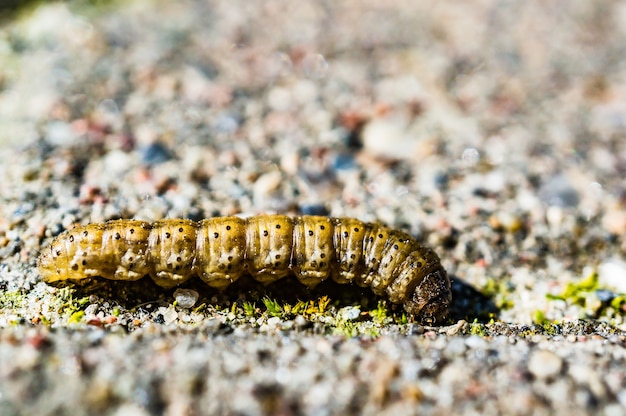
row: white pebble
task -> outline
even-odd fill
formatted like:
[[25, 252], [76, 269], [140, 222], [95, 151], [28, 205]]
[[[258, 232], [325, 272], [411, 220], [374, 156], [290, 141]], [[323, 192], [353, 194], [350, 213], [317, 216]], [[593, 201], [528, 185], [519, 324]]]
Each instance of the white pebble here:
[[296, 327], [303, 327], [307, 325], [308, 321], [302, 315], [298, 315], [295, 319], [295, 323]]
[[338, 314], [340, 318], [340, 319], [347, 320], [353, 320], [357, 319], [360, 315], [361, 311], [358, 307], [350, 306], [349, 307], [345, 307], [341, 309], [340, 309]]
[[465, 345], [470, 348], [473, 349], [483, 349], [487, 348], [487, 342], [482, 338], [476, 335], [472, 335], [465, 340]]
[[272, 317], [267, 320], [267, 324], [269, 327], [270, 328], [276, 328], [281, 321], [282, 320], [278, 317]]
[[158, 311], [162, 314], [165, 326], [166, 325], [168, 325], [176, 321], [178, 317], [178, 313], [176, 311], [173, 307], [165, 308], [161, 307]]
[[602, 287], [607, 287], [621, 293], [626, 293], [626, 262], [618, 258], [614, 258], [605, 261], [598, 266], [598, 274], [599, 282]]
[[463, 355], [467, 348], [467, 346], [462, 337], [452, 337], [445, 348], [450, 355], [454, 357], [459, 357]]
[[267, 99], [268, 100], [268, 104], [273, 110], [278, 111], [287, 111], [291, 108], [292, 104], [292, 97], [291, 93], [287, 88], [281, 87], [274, 87], [269, 91]]
[[115, 410], [114, 416], [119, 416], [132, 415], [139, 416], [148, 415], [149, 413], [140, 406], [133, 404], [123, 404]]
[[104, 171], [113, 176], [116, 176], [126, 171], [133, 163], [132, 157], [128, 154], [120, 150], [110, 150], [104, 158]]
[[281, 184], [283, 180], [281, 174], [277, 171], [271, 171], [259, 177], [256, 181], [253, 187], [253, 192], [255, 204], [262, 207], [267, 203], [269, 198], [270, 194], [278, 188]]
[[626, 232], [626, 211], [618, 207], [609, 207], [604, 215], [602, 219], [602, 224], [605, 229], [611, 233], [618, 235], [622, 234]]
[[569, 369], [569, 373], [571, 376], [578, 384], [588, 386], [596, 398], [604, 398], [606, 395], [606, 389], [603, 384], [602, 379], [594, 369], [589, 366], [580, 364], [574, 364]]
[[78, 138], [74, 131], [72, 129], [71, 125], [65, 122], [59, 121], [50, 121], [47, 126], [47, 135], [46, 139], [50, 144], [58, 146], [66, 146], [70, 145], [75, 142]]
[[296, 102], [301, 105], [306, 105], [314, 101], [317, 97], [318, 90], [315, 83], [309, 80], [301, 80], [295, 84], [293, 91], [293, 97]]
[[196, 291], [189, 289], [177, 289], [174, 293], [174, 295], [177, 305], [182, 308], [189, 308], [193, 307], [196, 303], [198, 299], [199, 295]]
[[528, 366], [529, 372], [539, 379], [548, 379], [557, 376], [561, 371], [563, 365], [563, 361], [558, 355], [546, 350], [538, 350], [533, 352], [530, 358]]
[[373, 156], [390, 159], [411, 159], [417, 152], [419, 141], [414, 135], [408, 132], [407, 120], [401, 115], [375, 119], [366, 124], [362, 132], [363, 144], [366, 151]]
[[461, 157], [466, 167], [473, 167], [477, 164], [480, 159], [480, 154], [477, 149], [469, 147], [469, 148], [464, 149], [464, 150]]

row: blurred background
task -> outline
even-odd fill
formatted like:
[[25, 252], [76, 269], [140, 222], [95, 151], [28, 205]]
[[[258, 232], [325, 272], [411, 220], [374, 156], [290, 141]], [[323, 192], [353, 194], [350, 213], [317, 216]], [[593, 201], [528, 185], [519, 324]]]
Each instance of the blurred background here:
[[[191, 287], [208, 309], [197, 312], [173, 304], [173, 294], [154, 291], [137, 294], [136, 304], [152, 306], [137, 310], [112, 295], [87, 296], [85, 303], [63, 310], [58, 303], [61, 295], [40, 282], [34, 259], [53, 237], [74, 225], [127, 217], [151, 220], [175, 216], [195, 220], [218, 215], [245, 216], [276, 212], [356, 217], [364, 221], [377, 221], [410, 233], [435, 249], [453, 280], [455, 304], [449, 323], [452, 328], [420, 328], [367, 302], [356, 305], [334, 302], [325, 313], [306, 315], [319, 349], [310, 353], [311, 362], [330, 360], [335, 347], [343, 352], [336, 357], [368, 363], [359, 375], [348, 371], [333, 382], [291, 384], [274, 380], [271, 389], [259, 390], [278, 400], [293, 400], [299, 409], [319, 410], [343, 381], [350, 386], [334, 405], [337, 412], [370, 409], [373, 414], [385, 408], [448, 412], [455, 404], [479, 413], [521, 413], [542, 408], [546, 413], [600, 411], [624, 413], [622, 346], [626, 303], [626, 2], [616, 1], [471, 0], [438, 2], [375, 1], [135, 1], [3, 2], [0, 4], [0, 328], [30, 324], [70, 325], [73, 313], [83, 312], [77, 324], [161, 333], [167, 327], [204, 327], [217, 319], [252, 344], [257, 333], [287, 333], [299, 343], [295, 313], [271, 317], [259, 301], [251, 319], [234, 298]], [[210, 353], [234, 365], [256, 368], [248, 353], [226, 358], [230, 337]], [[320, 335], [383, 336], [374, 344], [330, 344]], [[243, 413], [254, 413], [260, 395], [244, 388], [251, 378], [232, 376], [244, 385]], [[365, 381], [372, 373], [391, 381], [381, 390]], [[366, 408], [349, 404], [368, 400], [357, 393], [378, 390]], [[602, 352], [589, 355], [586, 347]]]

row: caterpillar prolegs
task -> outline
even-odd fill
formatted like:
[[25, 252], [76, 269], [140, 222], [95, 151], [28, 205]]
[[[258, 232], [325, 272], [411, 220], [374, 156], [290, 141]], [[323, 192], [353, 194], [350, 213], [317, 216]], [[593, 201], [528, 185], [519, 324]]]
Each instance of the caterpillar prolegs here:
[[376, 295], [385, 296], [393, 303], [402, 304], [406, 312], [419, 321], [431, 323], [441, 322], [446, 316], [451, 300], [450, 281], [436, 254], [407, 234], [375, 223], [365, 223], [355, 219], [312, 216], [289, 217], [282, 215], [262, 215], [244, 219], [236, 217], [216, 217], [197, 222], [181, 219], [167, 219], [152, 223], [136, 220], [118, 220], [81, 226], [64, 232], [55, 238], [50, 247], [40, 255], [38, 266], [44, 282], [79, 281], [94, 277], [134, 281], [148, 274], [160, 287], [171, 288], [196, 275], [213, 288], [223, 289], [247, 272], [256, 280], [266, 285], [292, 274], [303, 284], [311, 288], [330, 277], [338, 283], [351, 283], [370, 288]]

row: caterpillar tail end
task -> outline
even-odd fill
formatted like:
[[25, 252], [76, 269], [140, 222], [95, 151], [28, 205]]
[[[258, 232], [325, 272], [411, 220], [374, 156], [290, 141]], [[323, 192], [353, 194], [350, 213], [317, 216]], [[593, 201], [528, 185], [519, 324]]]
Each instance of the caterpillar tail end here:
[[452, 299], [450, 281], [444, 268], [440, 266], [426, 275], [422, 281], [415, 288], [405, 302], [403, 306], [406, 312], [414, 317], [416, 321], [425, 324], [432, 325], [444, 323], [448, 315]]
[[64, 280], [62, 274], [58, 271], [55, 259], [53, 259], [51, 251], [47, 250], [42, 252], [39, 257], [37, 263], [38, 271], [44, 282], [49, 283], [55, 282], [60, 280]]

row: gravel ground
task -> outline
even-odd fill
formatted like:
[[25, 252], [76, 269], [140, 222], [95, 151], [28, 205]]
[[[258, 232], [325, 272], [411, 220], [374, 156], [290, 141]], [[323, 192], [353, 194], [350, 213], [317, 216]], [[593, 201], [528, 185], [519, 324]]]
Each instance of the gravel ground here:
[[[91, 6], [85, 3], [47, 3], [4, 21], [0, 27], [0, 175], [0, 334], [0, 415], [159, 414], [624, 414], [626, 410], [626, 185], [626, 3], [611, 0], [566, 2], [476, 0], [463, 2], [342, 1], [131, 1]], [[195, 280], [165, 292], [146, 278], [134, 283], [100, 282], [88, 287], [52, 287], [42, 283], [35, 266], [38, 253], [60, 232], [75, 225], [121, 218], [203, 218], [221, 215], [247, 216], [272, 212], [356, 217], [405, 230], [436, 249], [453, 281], [454, 304], [449, 321], [438, 327], [422, 326], [364, 289], [327, 283], [311, 292], [290, 280], [264, 288], [247, 278], [220, 293]]]

